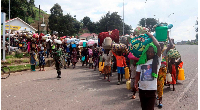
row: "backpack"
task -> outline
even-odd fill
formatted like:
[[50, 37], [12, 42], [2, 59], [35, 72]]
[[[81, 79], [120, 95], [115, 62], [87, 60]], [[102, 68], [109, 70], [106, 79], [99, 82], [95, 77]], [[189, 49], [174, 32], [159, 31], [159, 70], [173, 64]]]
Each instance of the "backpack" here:
[[89, 56], [92, 56], [93, 52], [92, 49], [87, 50], [89, 51]]

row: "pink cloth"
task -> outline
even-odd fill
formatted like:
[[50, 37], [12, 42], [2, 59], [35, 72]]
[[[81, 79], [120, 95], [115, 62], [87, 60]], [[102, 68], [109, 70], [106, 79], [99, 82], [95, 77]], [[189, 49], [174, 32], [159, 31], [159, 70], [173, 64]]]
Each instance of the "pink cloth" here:
[[130, 52], [129, 53], [128, 58], [132, 60], [136, 60], [137, 61], [140, 59], [136, 57]]
[[29, 52], [30, 52], [31, 46], [31, 42], [28, 42], [28, 49], [27, 47], [28, 51]]

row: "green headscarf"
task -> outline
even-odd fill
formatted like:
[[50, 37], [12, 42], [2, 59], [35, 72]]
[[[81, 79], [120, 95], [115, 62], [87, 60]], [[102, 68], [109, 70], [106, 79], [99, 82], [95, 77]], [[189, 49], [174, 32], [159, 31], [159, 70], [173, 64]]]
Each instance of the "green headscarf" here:
[[149, 48], [150, 46], [153, 47], [153, 48], [156, 54], [157, 52], [157, 48], [152, 41], [151, 43], [147, 44], [144, 50], [143, 51], [141, 56], [140, 57], [138, 62], [136, 63], [137, 65], [144, 64], [147, 62], [147, 56], [146, 52]]

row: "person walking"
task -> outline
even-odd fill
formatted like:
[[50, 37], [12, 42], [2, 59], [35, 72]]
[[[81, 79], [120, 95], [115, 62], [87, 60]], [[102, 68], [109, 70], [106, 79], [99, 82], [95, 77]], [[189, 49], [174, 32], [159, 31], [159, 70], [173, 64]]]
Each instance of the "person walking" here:
[[46, 42], [47, 55], [47, 59], [49, 57], [51, 50], [52, 46], [51, 48], [51, 43], [49, 39], [47, 43]]
[[110, 77], [111, 71], [111, 63], [112, 51], [111, 53], [110, 49], [105, 49], [103, 56], [103, 59], [101, 67], [102, 65], [103, 67], [103, 62], [106, 62], [104, 64], [104, 68], [102, 73], [104, 74], [104, 78], [105, 80], [107, 75], [108, 79], [107, 81], [110, 82], [109, 75]]
[[74, 69], [76, 65], [77, 61], [77, 53], [76, 48], [73, 48], [73, 50], [71, 56], [73, 68]]
[[36, 57], [35, 48], [32, 48], [30, 54], [30, 61], [31, 67], [31, 71], [35, 71], [36, 59]]
[[[115, 56], [117, 65], [118, 79], [118, 83], [116, 84], [120, 85], [120, 82], [122, 82], [123, 76], [125, 73], [124, 68], [127, 66], [126, 63], [125, 57], [122, 55], [122, 51], [118, 50], [115, 54], [112, 50], [112, 54]], [[121, 81], [120, 80], [121, 78]]]
[[81, 51], [82, 61], [82, 66], [84, 66], [85, 62], [87, 67], [88, 62], [87, 60], [88, 52], [86, 48], [87, 47], [83, 47], [83, 50]]
[[140, 57], [139, 61], [136, 63], [137, 65], [135, 80], [134, 86], [137, 91], [138, 89], [138, 81], [139, 83], [139, 96], [141, 104], [142, 110], [154, 110], [155, 101], [156, 97], [157, 83], [158, 72], [160, 68], [162, 59], [161, 50], [160, 46], [158, 42], [154, 36], [148, 32], [146, 34], [151, 38], [153, 42], [147, 44]]
[[96, 71], [96, 67], [98, 67], [98, 64], [99, 60], [98, 62], [99, 58], [99, 51], [98, 53], [97, 48], [95, 48], [93, 52], [93, 56], [94, 66], [94, 71]]
[[167, 69], [167, 64], [168, 60], [167, 53], [169, 50], [173, 48], [173, 44], [169, 36], [168, 35], [169, 44], [167, 48], [164, 48], [164, 44], [163, 42], [159, 42], [160, 46], [162, 51], [161, 50], [162, 57], [161, 66], [158, 73], [157, 84], [157, 91], [158, 97], [157, 95], [157, 100], [159, 100], [159, 102], [158, 107], [161, 108], [162, 108], [163, 104], [162, 106], [162, 98], [164, 85], [166, 77]]
[[38, 56], [39, 62], [39, 66], [40, 70], [39, 70], [40, 72], [42, 67], [44, 69], [41, 71], [45, 71], [44, 68], [45, 63], [44, 52], [44, 47], [41, 47], [40, 51], [38, 53], [39, 58]]
[[62, 49], [60, 47], [61, 44], [58, 44], [57, 42], [57, 48], [55, 50], [53, 57], [54, 57], [55, 65], [57, 72], [57, 78], [61, 78], [61, 69], [62, 63], [61, 63]]

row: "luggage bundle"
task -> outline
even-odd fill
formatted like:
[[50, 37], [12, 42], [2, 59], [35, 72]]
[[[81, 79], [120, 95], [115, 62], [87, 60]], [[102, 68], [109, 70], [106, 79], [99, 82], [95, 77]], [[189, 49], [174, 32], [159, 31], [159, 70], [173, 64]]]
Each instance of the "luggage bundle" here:
[[112, 44], [112, 39], [110, 37], [106, 37], [103, 42], [102, 45], [104, 49], [110, 49]]
[[152, 42], [152, 39], [146, 34], [142, 35], [140, 35], [137, 37], [131, 38], [131, 45], [129, 47], [130, 52], [135, 56], [135, 57], [140, 58], [140, 56], [141, 56], [144, 49], [145, 49], [146, 45]]
[[112, 40], [113, 41], [116, 43], [119, 43], [119, 31], [116, 29], [108, 32], [103, 32], [99, 33], [98, 38], [98, 45], [101, 46], [102, 46], [102, 44], [104, 40], [106, 37], [110, 37]]
[[124, 52], [122, 53], [127, 52], [127, 46], [125, 44], [121, 44], [120, 42], [120, 44], [114, 43], [113, 45], [112, 43], [112, 48], [113, 52], [120, 51]]

